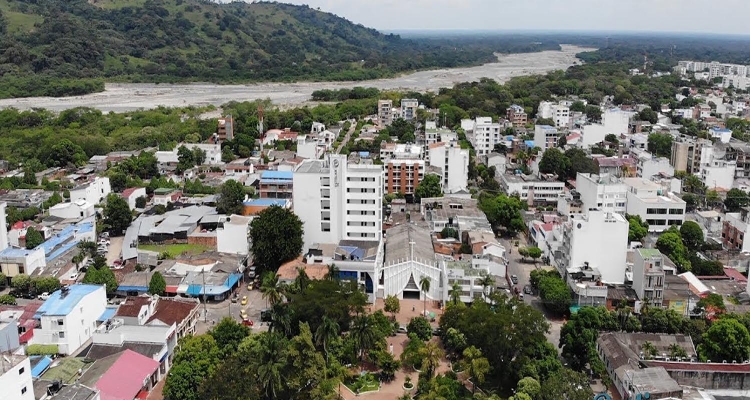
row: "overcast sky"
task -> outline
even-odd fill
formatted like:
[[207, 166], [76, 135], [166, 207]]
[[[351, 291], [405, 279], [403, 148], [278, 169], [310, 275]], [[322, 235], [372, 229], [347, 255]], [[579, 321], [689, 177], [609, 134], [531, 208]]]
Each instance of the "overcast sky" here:
[[724, 0], [718, 3], [702, 0], [281, 0], [289, 3], [306, 4], [382, 31], [414, 29], [447, 30], [465, 29], [484, 30], [547, 30], [644, 31], [749, 34], [747, 18], [750, 13], [750, 0]]

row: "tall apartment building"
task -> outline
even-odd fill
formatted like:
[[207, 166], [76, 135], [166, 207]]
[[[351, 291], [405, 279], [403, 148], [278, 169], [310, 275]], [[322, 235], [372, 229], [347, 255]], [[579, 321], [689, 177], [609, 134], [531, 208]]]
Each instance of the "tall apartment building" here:
[[569, 106], [563, 103], [555, 103], [543, 101], [544, 102], [540, 102], [537, 114], [538, 118], [551, 119], [555, 121], [555, 126], [559, 128], [570, 126], [571, 118], [571, 114]]
[[423, 154], [423, 147], [415, 144], [392, 143], [382, 142], [379, 156], [382, 161], [387, 161], [393, 159], [421, 159]]
[[534, 144], [536, 147], [540, 147], [543, 151], [547, 149], [555, 147], [559, 136], [558, 132], [556, 128], [548, 125], [536, 125], [535, 128], [534, 140]]
[[389, 126], [393, 121], [393, 100], [378, 100], [378, 118], [380, 126]]
[[293, 210], [303, 222], [305, 249], [309, 248], [316, 243], [337, 243], [342, 240], [353, 240], [379, 242], [382, 236], [382, 205], [384, 181], [383, 166], [370, 164], [349, 164], [345, 155], [328, 154], [324, 160], [305, 160], [296, 168], [293, 178]]
[[649, 232], [661, 232], [674, 225], [680, 226], [684, 222], [686, 203], [681, 198], [666, 190], [661, 186], [656, 183], [646, 179], [640, 178], [627, 178], [622, 180], [629, 187], [627, 195], [627, 214], [638, 215], [649, 224]]
[[37, 311], [40, 321], [40, 327], [34, 330], [34, 342], [38, 344], [57, 345], [58, 353], [68, 355], [74, 353], [92, 337], [98, 325], [97, 321], [105, 311], [107, 303], [105, 287], [100, 285], [93, 285], [78, 284], [65, 287], [53, 293]]
[[442, 186], [444, 193], [455, 193], [468, 188], [468, 176], [469, 150], [460, 148], [460, 146], [456, 141], [451, 142], [440, 142], [432, 144], [428, 147], [429, 165], [440, 169]]
[[500, 143], [501, 139], [500, 128], [501, 130], [500, 123], [493, 123], [491, 117], [477, 117], [473, 122], [471, 133], [467, 133], [467, 137], [472, 144], [475, 150], [477, 155], [486, 155], [493, 151], [495, 144]]
[[217, 134], [217, 138], [219, 141], [232, 140], [234, 136], [234, 123], [232, 115], [227, 115], [224, 117], [218, 119]]
[[390, 159], [385, 165], [385, 193], [390, 194], [396, 194], [400, 193], [409, 196], [413, 195], [418, 184], [424, 179], [425, 167], [425, 161], [417, 159]]
[[519, 105], [513, 104], [506, 111], [506, 116], [508, 120], [509, 120], [513, 127], [523, 127], [527, 124], [528, 120], [527, 114], [523, 108]]
[[602, 117], [601, 123], [597, 123], [587, 124], [583, 126], [582, 139], [581, 143], [584, 147], [588, 147], [603, 141], [607, 134], [614, 134], [618, 136], [629, 132], [629, 123], [630, 117], [635, 113], [624, 111], [616, 108], [604, 110]]
[[419, 103], [417, 99], [401, 99], [401, 117], [406, 120], [409, 121], [413, 120], [417, 118], [417, 111], [419, 107]]
[[[19, 355], [7, 353], [8, 354], [0, 354], [0, 388], [2, 388], [3, 394], [2, 398], [5, 400], [34, 400], [35, 396], [32, 377], [32, 370], [29, 357], [23, 355]], [[40, 394], [40, 398], [44, 395]]]
[[651, 306], [662, 307], [665, 278], [665, 272], [663, 268], [664, 263], [664, 259], [659, 250], [642, 248], [635, 251], [633, 265], [633, 288], [641, 301], [648, 301]]
[[521, 200], [533, 204], [541, 203], [546, 204], [557, 203], [558, 199], [565, 193], [565, 184], [552, 177], [538, 178], [534, 176], [518, 175], [507, 173], [500, 175], [498, 180], [504, 191], [509, 194], [518, 194]]
[[736, 250], [742, 253], [750, 252], [750, 240], [746, 242], [744, 240], [744, 236], [750, 232], [750, 208], [744, 207], [739, 212], [733, 213], [726, 213], [722, 230], [722, 242], [725, 249]]
[[623, 215], [627, 212], [627, 196], [628, 186], [623, 183], [614, 176], [603, 174], [598, 175], [586, 173], [578, 173], [576, 181], [576, 189], [580, 195], [580, 199], [583, 203], [583, 210], [586, 214], [589, 210], [598, 210], [606, 212], [612, 212]]
[[712, 147], [712, 142], [705, 139], [696, 139], [689, 137], [681, 136], [672, 142], [672, 150], [670, 160], [671, 165], [673, 166], [675, 171], [684, 171], [690, 174], [694, 174], [700, 172], [701, 157], [704, 147]]
[[565, 277], [568, 269], [585, 266], [598, 269], [602, 281], [608, 283], [623, 283], [625, 279], [629, 223], [623, 216], [615, 213], [599, 211], [590, 211], [587, 215], [583, 214], [574, 215], [563, 226], [563, 237], [561, 249], [555, 253], [555, 258], [560, 275]]

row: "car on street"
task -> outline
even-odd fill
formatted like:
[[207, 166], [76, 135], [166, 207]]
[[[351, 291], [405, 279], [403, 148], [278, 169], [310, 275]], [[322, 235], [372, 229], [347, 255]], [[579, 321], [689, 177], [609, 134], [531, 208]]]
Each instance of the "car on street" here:
[[49, 299], [50, 295], [48, 292], [41, 293], [38, 297], [39, 300], [45, 300], [45, 301]]
[[234, 294], [236, 295], [232, 296], [231, 301], [233, 303], [237, 303], [239, 299], [238, 295]]
[[513, 284], [517, 284], [518, 283], [518, 279], [517, 275], [513, 274], [512, 276], [511, 274], [511, 280]]
[[248, 301], [248, 297], [247, 296], [243, 296], [241, 301], [241, 305], [247, 305]]
[[401, 333], [404, 334], [408, 333], [407, 327], [403, 325], [402, 325], [397, 329], [397, 333]]
[[530, 285], [525, 285], [523, 289], [523, 293], [528, 294], [532, 294], [532, 290]]
[[249, 319], [249, 317], [245, 309], [242, 309], [240, 312], [240, 316], [243, 321]]

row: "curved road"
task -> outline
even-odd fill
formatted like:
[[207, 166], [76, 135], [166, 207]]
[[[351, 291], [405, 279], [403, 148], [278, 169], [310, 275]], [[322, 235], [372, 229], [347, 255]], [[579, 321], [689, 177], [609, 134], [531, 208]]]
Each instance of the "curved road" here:
[[0, 108], [13, 107], [21, 109], [36, 107], [57, 111], [78, 107], [91, 107], [107, 112], [121, 112], [165, 106], [170, 107], [220, 105], [230, 101], [243, 101], [268, 98], [277, 106], [295, 106], [308, 102], [314, 90], [349, 88], [357, 86], [374, 87], [383, 90], [437, 91], [440, 87], [450, 87], [456, 83], [477, 80], [485, 76], [503, 82], [516, 76], [545, 73], [553, 70], [566, 69], [576, 61], [575, 54], [588, 49], [564, 44], [561, 51], [500, 55], [497, 62], [474, 67], [421, 71], [393, 78], [354, 82], [309, 82], [287, 83], [264, 83], [241, 85], [197, 84], [106, 84], [104, 92], [74, 97], [53, 98], [45, 97], [0, 100]]

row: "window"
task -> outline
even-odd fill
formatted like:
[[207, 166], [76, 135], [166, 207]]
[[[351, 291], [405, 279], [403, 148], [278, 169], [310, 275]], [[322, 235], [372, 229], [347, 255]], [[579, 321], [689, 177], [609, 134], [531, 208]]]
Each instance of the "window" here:
[[23, 367], [19, 369], [19, 375], [23, 374], [25, 372], [25, 368]]
[[64, 320], [62, 319], [58, 319], [57, 321], [57, 325], [60, 326], [64, 325]]
[[669, 209], [669, 214], [674, 215], [680, 215], [684, 213], [684, 210], [680, 209]]
[[65, 332], [63, 331], [59, 331], [58, 333], [58, 337], [62, 339], [63, 338], [65, 338]]
[[26, 386], [25, 388], [24, 386], [21, 390], [21, 394], [25, 394], [27, 390]]

